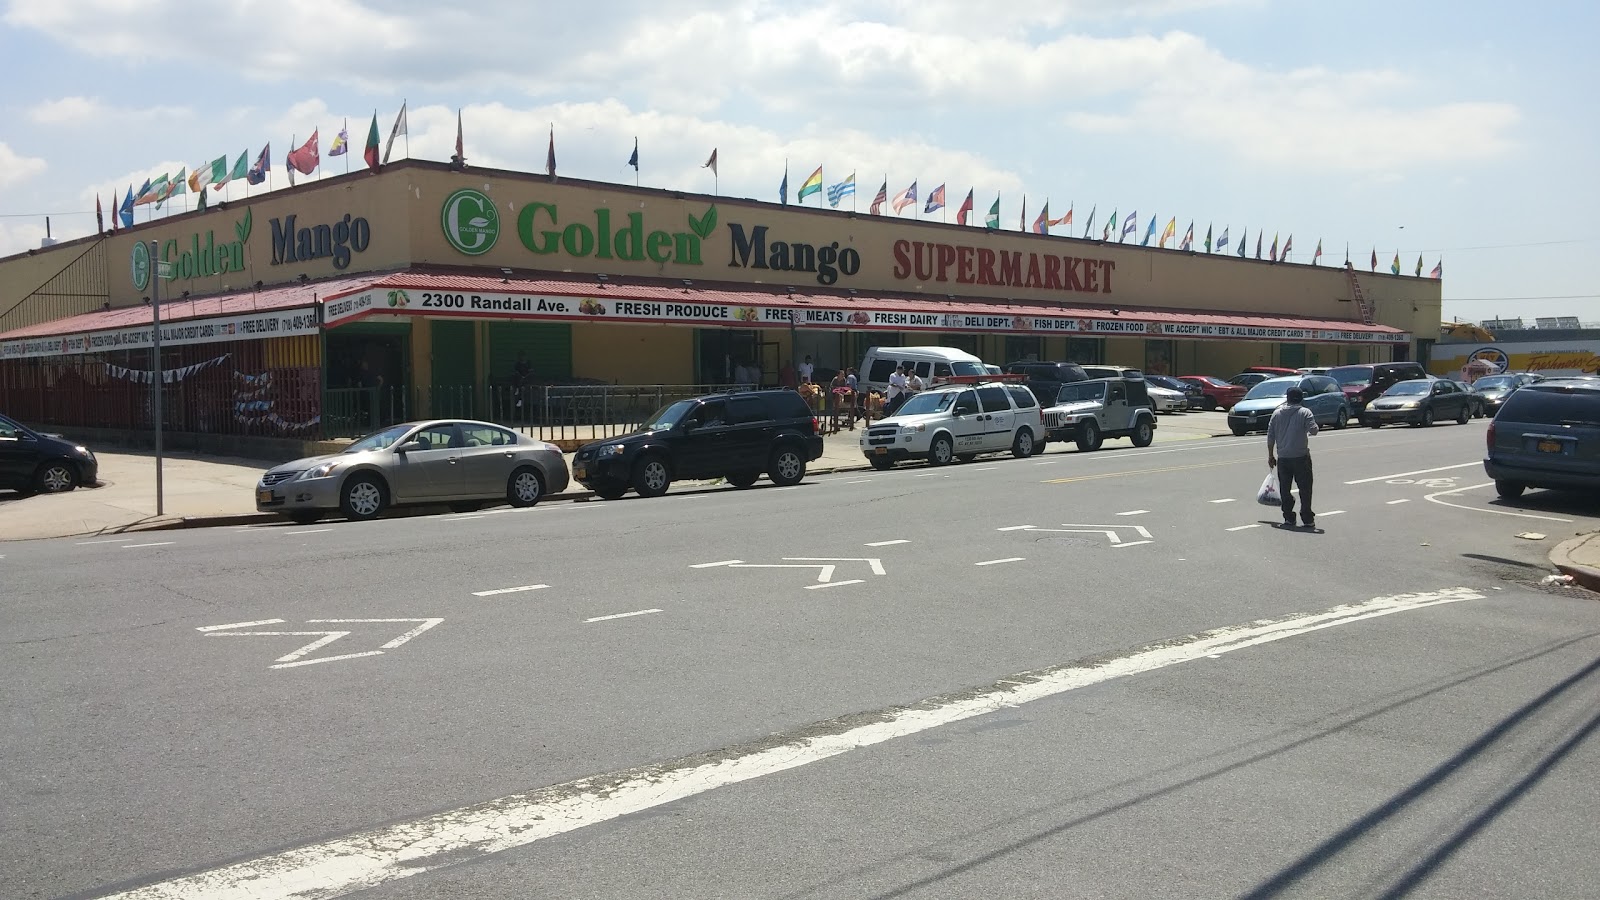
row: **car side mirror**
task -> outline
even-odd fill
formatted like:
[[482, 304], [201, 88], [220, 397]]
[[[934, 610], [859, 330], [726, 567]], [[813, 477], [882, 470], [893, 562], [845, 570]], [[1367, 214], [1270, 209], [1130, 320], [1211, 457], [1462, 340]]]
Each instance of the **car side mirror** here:
[[419, 452], [429, 449], [430, 445], [424, 443], [420, 441], [414, 440], [402, 444], [396, 447], [396, 452], [402, 454], [410, 452]]

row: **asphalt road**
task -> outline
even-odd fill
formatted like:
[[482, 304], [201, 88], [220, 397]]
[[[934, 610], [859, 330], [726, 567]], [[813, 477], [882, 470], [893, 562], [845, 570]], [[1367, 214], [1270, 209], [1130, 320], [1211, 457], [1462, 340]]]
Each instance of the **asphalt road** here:
[[668, 496], [350, 524], [214, 529], [1, 545], [0, 896], [508, 898], [1417, 896], [1592, 897], [1600, 876], [1593, 836], [1600, 821], [1600, 604], [1582, 590], [1539, 587], [1551, 542], [1600, 525], [1593, 499], [1542, 492], [1498, 502], [1480, 468], [1484, 422], [1416, 429], [1326, 431], [1314, 440], [1320, 532], [1284, 531], [1253, 496], [1265, 471], [1263, 438], [1225, 438], [1082, 454], [1054, 445], [1044, 457], [820, 477], [790, 489], [675, 489]]

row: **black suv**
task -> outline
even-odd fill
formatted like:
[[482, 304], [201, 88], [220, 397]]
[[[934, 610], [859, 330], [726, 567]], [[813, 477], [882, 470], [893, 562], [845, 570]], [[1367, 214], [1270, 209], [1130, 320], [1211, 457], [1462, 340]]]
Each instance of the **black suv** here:
[[1024, 375], [1025, 385], [1034, 395], [1041, 407], [1054, 406], [1062, 384], [1084, 381], [1089, 378], [1084, 369], [1075, 363], [1061, 362], [1018, 361], [1007, 365], [1004, 370], [1006, 374]]
[[661, 408], [633, 433], [584, 445], [573, 458], [573, 478], [605, 500], [619, 499], [630, 488], [645, 498], [663, 495], [673, 480], [724, 478], [737, 488], [748, 488], [765, 472], [775, 485], [794, 485], [804, 478], [807, 463], [822, 456], [823, 442], [811, 410], [800, 394], [788, 389], [725, 393], [678, 401]]
[[93, 453], [86, 448], [63, 439], [58, 435], [49, 435], [30, 429], [0, 414], [0, 489], [10, 488], [23, 493], [69, 491], [81, 484], [94, 485], [97, 481], [98, 463]]

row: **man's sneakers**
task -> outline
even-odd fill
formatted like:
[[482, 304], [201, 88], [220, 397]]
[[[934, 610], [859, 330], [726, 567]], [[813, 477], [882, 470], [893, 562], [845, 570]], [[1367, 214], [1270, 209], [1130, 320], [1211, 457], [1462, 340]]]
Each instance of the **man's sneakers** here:
[[1304, 519], [1302, 522], [1302, 527], [1308, 530], [1315, 529], [1315, 519]]

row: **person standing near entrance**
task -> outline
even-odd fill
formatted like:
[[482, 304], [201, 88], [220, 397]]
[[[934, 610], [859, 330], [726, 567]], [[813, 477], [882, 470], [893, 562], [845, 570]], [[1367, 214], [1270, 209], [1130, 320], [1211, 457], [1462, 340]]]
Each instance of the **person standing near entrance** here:
[[893, 373], [888, 378], [884, 409], [884, 416], [892, 416], [904, 400], [906, 395], [907, 380], [904, 366], [897, 366]]
[[1277, 470], [1284, 527], [1293, 527], [1295, 523], [1295, 500], [1291, 490], [1291, 483], [1298, 489], [1300, 497], [1300, 519], [1305, 528], [1315, 528], [1315, 516], [1312, 505], [1313, 471], [1308, 439], [1320, 431], [1313, 412], [1302, 405], [1303, 391], [1296, 386], [1287, 391], [1285, 404], [1274, 411], [1268, 425], [1268, 466]]
[[801, 380], [810, 381], [815, 381], [813, 360], [811, 356], [807, 355], [799, 367], [798, 373]]

